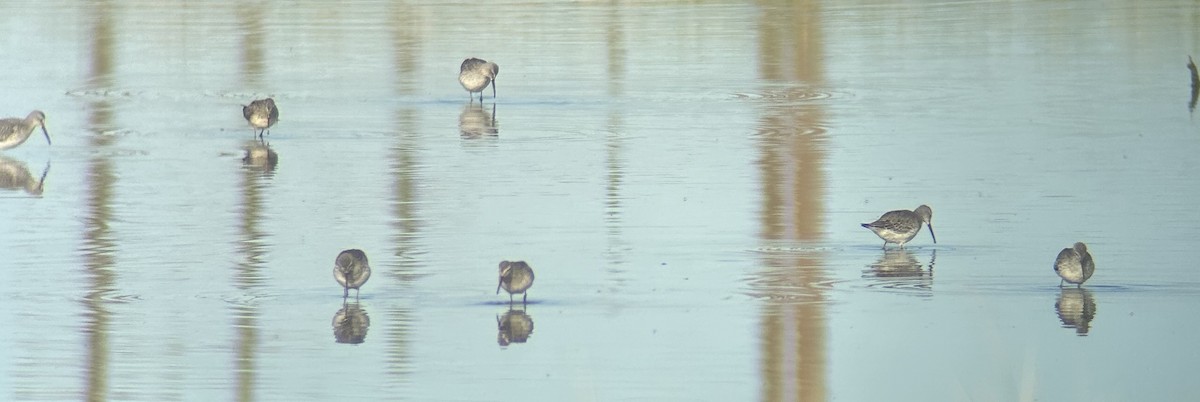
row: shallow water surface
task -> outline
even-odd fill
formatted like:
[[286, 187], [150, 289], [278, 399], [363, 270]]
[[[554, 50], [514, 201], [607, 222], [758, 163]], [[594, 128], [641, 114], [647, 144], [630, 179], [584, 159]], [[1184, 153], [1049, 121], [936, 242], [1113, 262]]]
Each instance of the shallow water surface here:
[[[59, 400], [1197, 400], [1188, 370], [1200, 357], [1192, 341], [1200, 326], [1191, 309], [1200, 296], [1196, 248], [1200, 135], [1185, 60], [1200, 52], [1200, 9], [1185, 1], [1098, 5], [1088, 2], [892, 2], [631, 3], [385, 4], [366, 1], [319, 7], [268, 1], [255, 8], [210, 1], [197, 4], [62, 3], [1, 5], [7, 36], [5, 117], [45, 110], [53, 146], [34, 138], [0, 156], [0, 320], [0, 400]], [[859, 223], [923, 204], [931, 205], [938, 244], [924, 231], [903, 249], [888, 247]], [[1088, 243], [1099, 268], [1083, 287], [1058, 287], [1052, 259], [1076, 240]], [[332, 274], [334, 257], [350, 247], [365, 250], [374, 273], [358, 295], [344, 300]], [[471, 101], [455, 79], [459, 62], [472, 56], [498, 62], [497, 96]], [[495, 292], [499, 261], [527, 260], [537, 274], [525, 305]], [[240, 114], [240, 105], [269, 95], [279, 104], [281, 118], [260, 143]]]

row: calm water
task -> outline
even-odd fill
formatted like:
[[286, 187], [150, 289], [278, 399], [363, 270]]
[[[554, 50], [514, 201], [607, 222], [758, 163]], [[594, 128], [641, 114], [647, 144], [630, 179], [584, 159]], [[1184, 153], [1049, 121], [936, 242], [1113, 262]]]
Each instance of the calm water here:
[[[1035, 2], [904, 4], [861, 2], [673, 5], [656, 3], [352, 4], [325, 6], [266, 1], [252, 10], [220, 2], [64, 2], [0, 5], [5, 89], [0, 115], [17, 116], [43, 109], [54, 146], [37, 136], [0, 157], [0, 372], [0, 400], [35, 400], [1198, 400], [1191, 373], [1197, 361], [1200, 211], [1200, 123], [1190, 110], [1186, 56], [1200, 54], [1200, 9], [1191, 2]], [[880, 250], [880, 240], [857, 224], [924, 203], [933, 206], [937, 245], [923, 231], [906, 250]], [[1099, 270], [1083, 289], [1060, 288], [1050, 265], [1058, 251], [1076, 241], [1088, 242]], [[365, 249], [375, 271], [358, 301], [344, 304], [331, 270], [338, 251]], [[506, 296], [494, 294], [498, 261], [526, 259], [538, 274], [525, 309], [510, 312]], [[458, 64], [472, 55], [499, 63], [498, 98], [471, 103], [456, 80]], [[241, 117], [239, 105], [274, 96], [282, 115], [267, 141], [278, 163], [242, 157], [265, 152]]]

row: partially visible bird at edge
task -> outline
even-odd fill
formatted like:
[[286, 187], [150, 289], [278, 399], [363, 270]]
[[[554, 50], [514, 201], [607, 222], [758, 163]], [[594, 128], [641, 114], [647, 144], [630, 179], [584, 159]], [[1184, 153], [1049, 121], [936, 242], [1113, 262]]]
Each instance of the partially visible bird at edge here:
[[46, 116], [42, 111], [34, 110], [23, 119], [17, 118], [10, 118], [0, 119], [0, 150], [8, 149], [16, 147], [24, 143], [31, 135], [36, 127], [40, 127], [49, 145], [51, 144], [51, 140], [46, 128], [45, 120]]

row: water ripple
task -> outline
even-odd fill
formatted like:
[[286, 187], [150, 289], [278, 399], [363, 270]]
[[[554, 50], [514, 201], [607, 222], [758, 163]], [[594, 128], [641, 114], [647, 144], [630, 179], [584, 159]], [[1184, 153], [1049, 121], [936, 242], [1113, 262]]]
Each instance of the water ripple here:
[[816, 90], [810, 88], [798, 87], [769, 87], [756, 92], [736, 92], [731, 94], [732, 98], [737, 100], [769, 102], [773, 104], [797, 104], [828, 100], [837, 97], [847, 96], [841, 93]]

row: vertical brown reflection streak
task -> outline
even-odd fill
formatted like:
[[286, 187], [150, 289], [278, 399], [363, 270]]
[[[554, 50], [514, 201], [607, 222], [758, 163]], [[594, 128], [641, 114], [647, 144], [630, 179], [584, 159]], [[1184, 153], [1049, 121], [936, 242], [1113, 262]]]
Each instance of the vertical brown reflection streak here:
[[621, 267], [625, 262], [624, 254], [627, 249], [627, 245], [623, 239], [622, 198], [621, 190], [625, 174], [624, 159], [622, 155], [623, 147], [623, 134], [624, 130], [622, 116], [618, 111], [609, 111], [607, 131], [605, 161], [606, 172], [605, 205], [605, 215], [606, 235], [608, 244], [605, 254], [608, 260], [607, 269], [612, 276], [611, 280], [615, 287], [614, 291], [618, 291], [626, 281], [625, 272]]
[[[393, 216], [392, 223], [395, 229], [394, 242], [397, 246], [393, 254], [395, 262], [388, 267], [388, 273], [407, 288], [416, 278], [419, 267], [418, 246], [416, 240], [420, 238], [421, 223], [418, 210], [419, 203], [416, 185], [418, 172], [416, 131], [418, 114], [413, 109], [404, 109], [397, 114], [397, 143], [392, 149], [393, 161], [390, 167], [395, 179], [393, 185]], [[394, 308], [387, 312], [389, 329], [388, 334], [388, 361], [391, 374], [388, 378], [395, 381], [406, 382], [412, 370], [410, 353], [411, 311], [398, 303]]]
[[[624, 127], [620, 111], [611, 110], [608, 117], [605, 160], [606, 173], [605, 206], [605, 218], [607, 245], [606, 256], [608, 261], [607, 268], [616, 292], [627, 280], [621, 267], [624, 262], [624, 252], [627, 247], [623, 240], [622, 202], [621, 187], [625, 175], [624, 160], [622, 156]], [[623, 95], [626, 67], [626, 49], [620, 3], [610, 0], [606, 12], [606, 34], [605, 39], [607, 54], [608, 93], [611, 98]]]
[[240, 60], [241, 75], [244, 83], [251, 88], [256, 88], [260, 86], [263, 77], [265, 54], [265, 32], [263, 20], [264, 7], [238, 7], [235, 13], [238, 18], [238, 24], [241, 35]]
[[[417, 131], [419, 114], [416, 110], [405, 108], [396, 113], [396, 144], [391, 150], [394, 156], [390, 169], [394, 177], [393, 190], [393, 215], [392, 224], [395, 228], [394, 243], [398, 246], [393, 252], [393, 262], [386, 268], [389, 275], [397, 279], [402, 286], [408, 287], [416, 278], [419, 267], [419, 252], [416, 240], [420, 238], [421, 223], [418, 210], [419, 203], [417, 191], [418, 169], [417, 150], [419, 146]], [[419, 10], [399, 2], [394, 4], [391, 12], [394, 73], [397, 94], [412, 94], [418, 90], [417, 73], [422, 67], [420, 63], [424, 33], [421, 28], [423, 24]], [[388, 378], [403, 385], [412, 372], [410, 346], [412, 315], [409, 309], [398, 304], [386, 313], [388, 330], [387, 345]]]
[[[115, 263], [116, 244], [109, 225], [113, 217], [112, 202], [116, 177], [113, 166], [104, 149], [112, 142], [114, 137], [101, 134], [112, 125], [111, 105], [102, 100], [88, 103], [88, 122], [91, 133], [90, 145], [94, 153], [88, 164], [87, 185], [87, 209], [84, 221], [84, 261], [89, 290], [84, 301], [88, 350], [86, 374], [86, 394], [89, 401], [108, 400], [108, 379], [109, 353], [108, 336], [111, 317], [106, 305], [107, 296], [115, 290], [116, 276], [112, 269]], [[105, 1], [93, 2], [93, 19], [90, 68], [86, 78], [88, 87], [95, 89], [106, 89], [112, 87], [114, 35], [110, 5]]]
[[610, 96], [621, 96], [624, 91], [626, 60], [626, 51], [623, 22], [620, 14], [621, 6], [616, 0], [610, 1], [606, 18], [606, 42], [607, 55], [608, 91]]
[[421, 16], [414, 8], [401, 3], [395, 5], [392, 11], [392, 22], [391, 27], [394, 52], [395, 77], [397, 84], [397, 92], [401, 94], [411, 94], [417, 92], [417, 72], [419, 68], [419, 58], [422, 48], [423, 37]]
[[[242, 259], [235, 267], [233, 274], [234, 286], [242, 292], [242, 302], [233, 307], [235, 340], [234, 370], [236, 377], [234, 392], [236, 401], [253, 401], [256, 382], [256, 363], [259, 344], [258, 315], [256, 306], [252, 300], [247, 300], [257, 289], [261, 288], [263, 280], [262, 271], [265, 263], [263, 258], [266, 253], [265, 235], [260, 228], [263, 213], [264, 197], [274, 167], [273, 163], [265, 161], [249, 161], [241, 167], [239, 222], [238, 226], [240, 238], [236, 248]], [[240, 70], [242, 83], [245, 88], [261, 89], [265, 66], [265, 7], [238, 7], [236, 12], [241, 39]], [[247, 154], [265, 146], [251, 141], [245, 146]]]
[[[266, 251], [264, 234], [260, 227], [263, 217], [264, 195], [268, 187], [272, 165], [258, 166], [248, 164], [241, 167], [241, 188], [239, 232], [241, 236], [237, 249], [242, 258], [241, 262], [235, 267], [234, 278], [235, 286], [243, 292], [250, 293], [260, 288], [263, 283], [262, 273]], [[256, 307], [251, 301], [234, 307], [235, 320], [234, 324], [237, 335], [236, 343], [235, 370], [237, 378], [235, 392], [237, 401], [249, 401], [254, 399], [253, 393], [256, 382], [255, 364], [259, 342], [257, 321], [258, 315]], [[248, 147], [258, 146], [252, 141]]]
[[[820, 87], [823, 81], [823, 37], [818, 17], [819, 5], [814, 1], [760, 3], [759, 39], [760, 77], [772, 85], [768, 92], [780, 86], [787, 88], [787, 96], [771, 96], [762, 109], [759, 142], [762, 200], [760, 237], [769, 248], [781, 243], [810, 244], [822, 241], [823, 203], [826, 185], [823, 169], [825, 157], [823, 122], [823, 110], [817, 105], [796, 105], [797, 99], [805, 99], [799, 84], [809, 87]], [[825, 280], [822, 256], [814, 252], [768, 254], [765, 258], [763, 277], [759, 282], [769, 296], [762, 312], [760, 327], [762, 339], [760, 369], [763, 380], [762, 400], [780, 400], [819, 401], [826, 399], [826, 319], [824, 313], [825, 297], [819, 285]]]

